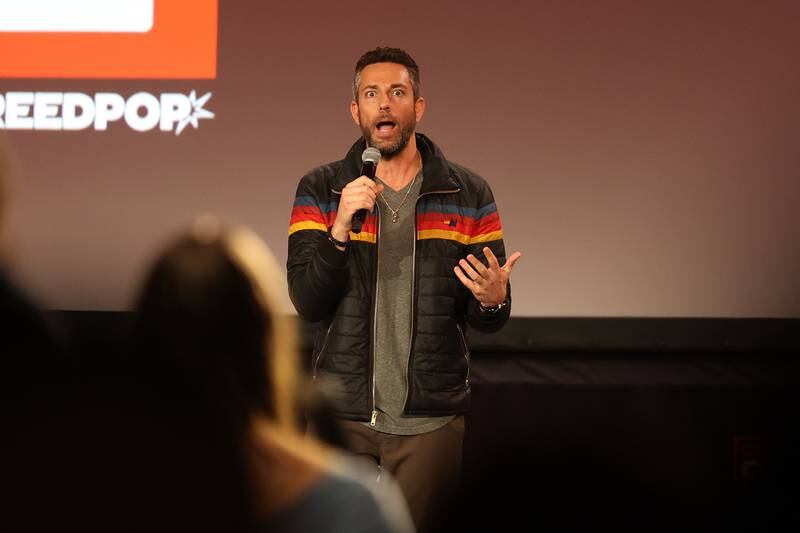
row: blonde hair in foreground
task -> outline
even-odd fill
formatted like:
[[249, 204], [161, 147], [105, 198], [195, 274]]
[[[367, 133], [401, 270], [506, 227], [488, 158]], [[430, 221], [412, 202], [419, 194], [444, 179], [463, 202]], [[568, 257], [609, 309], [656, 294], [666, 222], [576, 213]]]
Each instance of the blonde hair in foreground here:
[[266, 340], [265, 353], [270, 355], [267, 370], [271, 375], [275, 421], [279, 427], [296, 430], [296, 415], [295, 394], [300, 384], [297, 357], [298, 336], [296, 320], [292, 316], [279, 312], [280, 302], [278, 295], [286, 293], [285, 278], [274, 257], [260, 238], [250, 230], [242, 227], [236, 227], [231, 229], [224, 243], [234, 262], [246, 273], [253, 283], [254, 296], [261, 304], [272, 321], [273, 326]]

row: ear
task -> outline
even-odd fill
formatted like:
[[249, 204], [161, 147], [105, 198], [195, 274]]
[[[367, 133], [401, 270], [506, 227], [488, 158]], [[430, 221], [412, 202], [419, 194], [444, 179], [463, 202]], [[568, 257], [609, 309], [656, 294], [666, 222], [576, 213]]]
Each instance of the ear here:
[[360, 122], [359, 113], [359, 107], [357, 102], [355, 101], [351, 101], [350, 111], [351, 113], [352, 118], [355, 124], [359, 127], [361, 126]]
[[420, 122], [424, 114], [426, 107], [426, 103], [424, 97], [418, 97], [414, 105], [415, 109], [416, 122]]

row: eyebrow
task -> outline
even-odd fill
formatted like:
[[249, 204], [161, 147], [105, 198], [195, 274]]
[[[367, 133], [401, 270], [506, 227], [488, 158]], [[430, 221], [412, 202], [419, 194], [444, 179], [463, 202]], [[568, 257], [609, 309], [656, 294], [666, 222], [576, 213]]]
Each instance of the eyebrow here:
[[[404, 89], [408, 89], [410, 87], [406, 84], [397, 83], [390, 85], [390, 89], [400, 88]], [[379, 89], [379, 86], [375, 84], [371, 84], [363, 87], [362, 88], [362, 92], [369, 89]]]

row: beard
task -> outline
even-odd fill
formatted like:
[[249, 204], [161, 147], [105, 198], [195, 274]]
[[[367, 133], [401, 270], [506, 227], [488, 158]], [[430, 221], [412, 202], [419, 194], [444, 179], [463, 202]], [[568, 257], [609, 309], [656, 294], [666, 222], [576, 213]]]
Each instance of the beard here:
[[396, 122], [397, 127], [400, 129], [400, 135], [395, 141], [378, 139], [373, 135], [374, 128], [370, 127], [361, 127], [362, 133], [367, 142], [368, 146], [377, 148], [380, 152], [383, 159], [391, 159], [406, 147], [415, 130], [415, 122], [405, 123]]

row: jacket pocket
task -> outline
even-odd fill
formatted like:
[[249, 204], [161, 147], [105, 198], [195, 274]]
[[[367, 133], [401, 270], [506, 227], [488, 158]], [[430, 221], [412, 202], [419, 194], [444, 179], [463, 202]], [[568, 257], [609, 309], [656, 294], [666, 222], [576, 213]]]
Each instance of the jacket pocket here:
[[465, 386], [468, 391], [470, 387], [470, 367], [471, 365], [469, 348], [461, 325], [457, 323], [456, 326], [457, 327], [462, 344], [463, 348], [463, 356], [466, 361], [466, 367]]
[[314, 359], [314, 362], [312, 368], [312, 380], [316, 380], [318, 369], [319, 364], [321, 360], [328, 342], [333, 325], [334, 321], [332, 320], [326, 331], [322, 344]]

